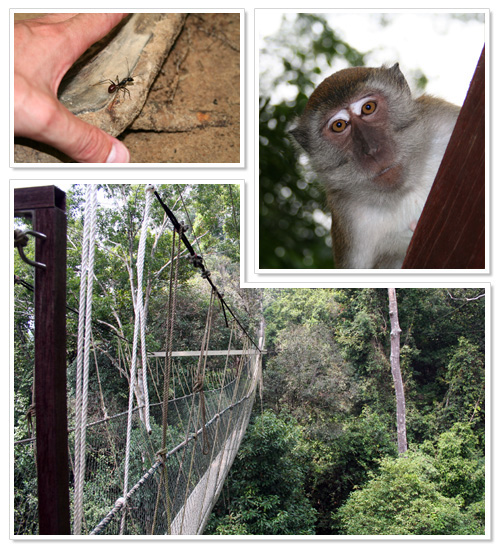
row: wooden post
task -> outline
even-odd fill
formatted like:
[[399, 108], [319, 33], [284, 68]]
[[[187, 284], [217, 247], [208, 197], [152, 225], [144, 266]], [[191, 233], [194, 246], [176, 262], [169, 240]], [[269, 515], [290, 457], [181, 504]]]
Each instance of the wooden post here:
[[465, 101], [460, 113], [446, 152], [409, 247], [402, 267], [408, 269], [485, 269], [485, 69], [484, 48]]
[[33, 229], [45, 235], [45, 239], [36, 238], [35, 261], [45, 264], [45, 268], [35, 267], [35, 392], [39, 535], [70, 535], [69, 489], [69, 468], [66, 387], [66, 228], [65, 193], [53, 186], [16, 189], [14, 195], [15, 214], [30, 212], [33, 219]]

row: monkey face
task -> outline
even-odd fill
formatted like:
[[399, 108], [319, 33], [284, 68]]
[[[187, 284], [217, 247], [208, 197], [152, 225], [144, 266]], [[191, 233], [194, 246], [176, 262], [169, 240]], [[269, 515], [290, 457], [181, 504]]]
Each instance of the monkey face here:
[[[396, 64], [390, 68], [353, 68], [340, 71], [327, 78], [319, 85], [311, 96], [304, 112], [291, 132], [295, 139], [307, 152], [314, 168], [329, 188], [357, 193], [378, 191], [386, 196], [389, 191], [393, 193], [404, 186], [406, 158], [411, 153], [411, 139], [399, 139], [411, 132], [410, 127], [415, 121], [415, 110], [409, 87]], [[401, 147], [403, 140], [406, 145]]]
[[337, 150], [342, 151], [347, 158], [351, 158], [365, 173], [368, 178], [376, 185], [391, 187], [401, 183], [403, 174], [397, 155], [397, 149], [395, 141], [388, 129], [388, 123], [389, 119], [387, 101], [383, 94], [376, 92], [362, 94], [341, 108], [325, 114], [321, 131], [322, 136]]
[[441, 100], [427, 96], [414, 99], [403, 75], [397, 64], [392, 67], [370, 68], [360, 67], [341, 70], [325, 79], [311, 95], [304, 111], [290, 133], [305, 151], [326, 192], [326, 198], [332, 217], [332, 240], [336, 267], [342, 268], [397, 268], [401, 267], [413, 230], [422, 210], [455, 123], [459, 109]]

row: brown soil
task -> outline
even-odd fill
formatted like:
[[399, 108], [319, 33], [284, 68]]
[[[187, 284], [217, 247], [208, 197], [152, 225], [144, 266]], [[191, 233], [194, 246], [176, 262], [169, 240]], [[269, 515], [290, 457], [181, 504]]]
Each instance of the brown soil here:
[[[145, 107], [130, 129], [124, 132], [120, 137], [131, 152], [131, 162], [148, 163], [239, 163], [240, 156], [240, 14], [190, 14], [182, 32], [150, 91]], [[172, 114], [163, 129], [158, 122], [158, 109], [165, 110]]]

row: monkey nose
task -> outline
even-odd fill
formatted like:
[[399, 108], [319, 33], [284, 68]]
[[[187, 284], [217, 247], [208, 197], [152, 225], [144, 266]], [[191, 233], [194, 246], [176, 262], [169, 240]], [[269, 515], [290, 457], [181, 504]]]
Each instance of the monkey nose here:
[[380, 150], [380, 148], [377, 143], [372, 145], [368, 145], [366, 149], [365, 150], [365, 155], [374, 158], [375, 160]]

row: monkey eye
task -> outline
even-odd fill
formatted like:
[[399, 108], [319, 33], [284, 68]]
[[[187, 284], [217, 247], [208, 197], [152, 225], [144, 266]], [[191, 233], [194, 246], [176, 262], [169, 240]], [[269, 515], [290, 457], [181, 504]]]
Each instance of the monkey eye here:
[[375, 112], [377, 105], [375, 101], [368, 101], [363, 105], [361, 110], [363, 115], [369, 115]]
[[348, 125], [348, 121], [341, 119], [337, 119], [332, 123], [330, 127], [333, 132], [339, 133], [344, 131]]

